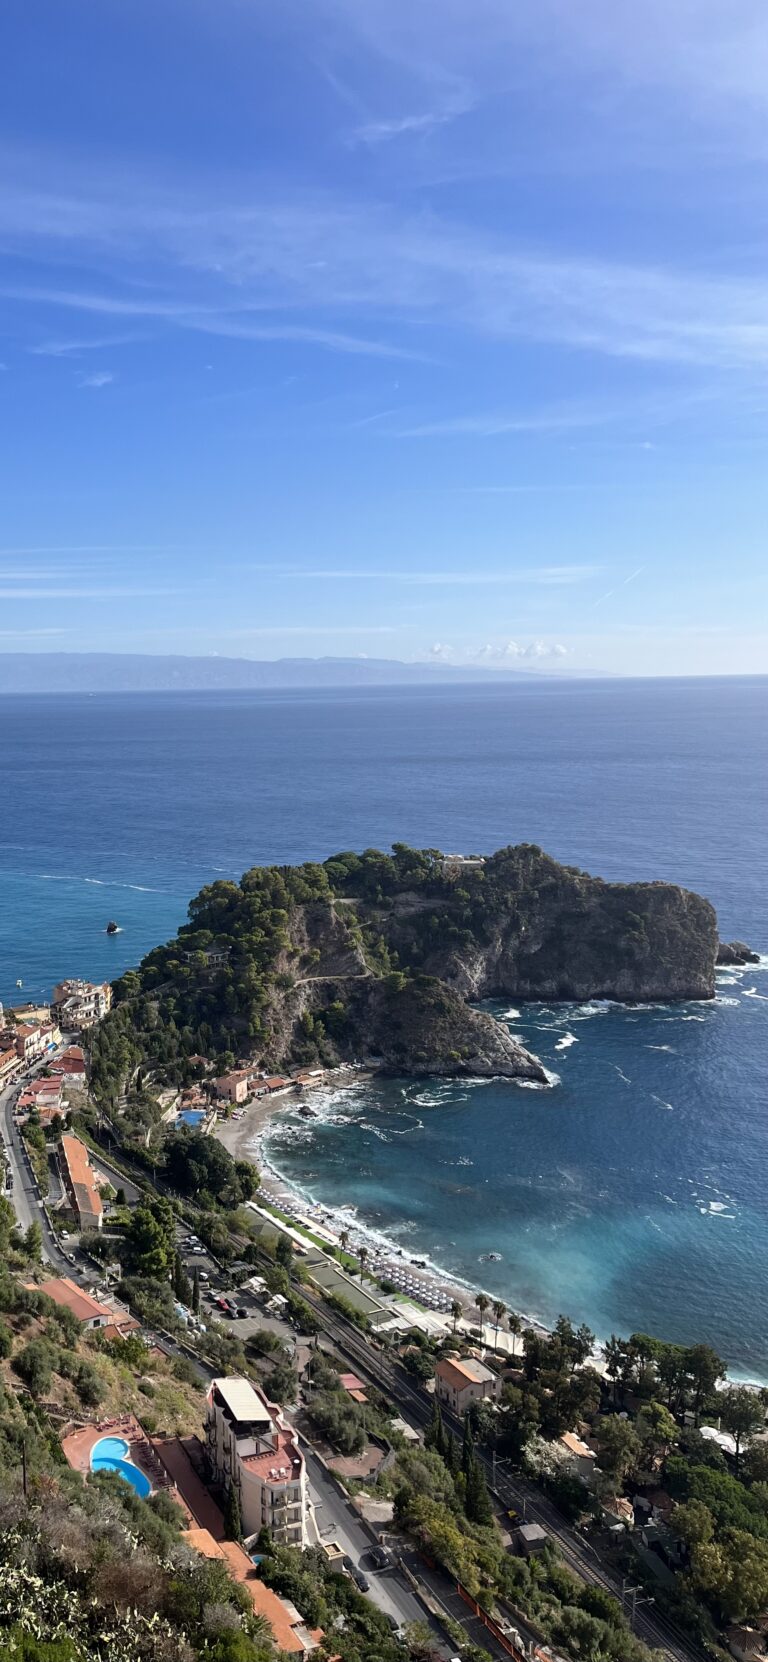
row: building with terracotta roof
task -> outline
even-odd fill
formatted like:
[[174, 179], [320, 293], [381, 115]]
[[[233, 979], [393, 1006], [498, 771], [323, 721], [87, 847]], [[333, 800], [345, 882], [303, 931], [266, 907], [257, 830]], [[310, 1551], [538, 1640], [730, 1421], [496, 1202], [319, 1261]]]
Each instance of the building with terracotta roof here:
[[581, 1478], [584, 1482], [589, 1483], [593, 1481], [597, 1458], [596, 1452], [575, 1432], [566, 1432], [559, 1437], [558, 1444], [563, 1460], [563, 1467], [573, 1475]]
[[44, 1293], [58, 1305], [72, 1311], [84, 1329], [90, 1330], [115, 1328], [120, 1333], [135, 1330], [139, 1324], [126, 1308], [115, 1301], [101, 1302], [80, 1287], [68, 1277], [61, 1277], [34, 1284], [37, 1291]]
[[471, 1357], [443, 1357], [436, 1364], [436, 1392], [438, 1399], [458, 1415], [464, 1415], [471, 1402], [497, 1398], [499, 1387], [499, 1377], [483, 1363]]
[[66, 1134], [60, 1140], [58, 1152], [59, 1167], [67, 1201], [67, 1208], [79, 1229], [101, 1229], [103, 1221], [103, 1204], [99, 1191], [96, 1175], [91, 1165], [88, 1151], [84, 1143], [74, 1135]]
[[0, 1085], [6, 1084], [13, 1078], [22, 1064], [14, 1043], [7, 1042], [4, 1034], [3, 1040], [0, 1044]]
[[260, 1580], [253, 1564], [242, 1547], [237, 1543], [225, 1540], [215, 1540], [207, 1529], [194, 1528], [184, 1531], [184, 1538], [192, 1548], [207, 1558], [218, 1558], [225, 1562], [234, 1580], [244, 1587], [252, 1603], [255, 1613], [264, 1616], [270, 1625], [275, 1643], [280, 1651], [292, 1655], [306, 1656], [315, 1650], [324, 1636], [322, 1629], [309, 1629], [295, 1606], [289, 1601], [280, 1597]]
[[238, 1496], [244, 1535], [254, 1535], [265, 1525], [280, 1544], [306, 1546], [307, 1486], [305, 1462], [294, 1430], [283, 1418], [278, 1407], [272, 1403], [245, 1378], [215, 1378], [208, 1391], [206, 1423], [207, 1450], [215, 1480], [227, 1491], [234, 1485]]

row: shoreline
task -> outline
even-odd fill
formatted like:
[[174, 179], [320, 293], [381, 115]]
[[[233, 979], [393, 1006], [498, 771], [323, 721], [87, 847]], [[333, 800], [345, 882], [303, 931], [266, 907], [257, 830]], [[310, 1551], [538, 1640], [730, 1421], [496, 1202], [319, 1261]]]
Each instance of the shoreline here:
[[[235, 1158], [246, 1159], [259, 1168], [261, 1179], [259, 1194], [290, 1218], [303, 1220], [305, 1228], [316, 1227], [321, 1238], [328, 1237], [328, 1247], [340, 1246], [340, 1229], [349, 1230], [348, 1252], [355, 1257], [356, 1249], [365, 1244], [369, 1252], [369, 1274], [376, 1276], [376, 1262], [398, 1262], [410, 1267], [414, 1256], [376, 1227], [359, 1220], [354, 1204], [330, 1205], [308, 1195], [272, 1163], [263, 1145], [270, 1123], [284, 1112], [299, 1106], [290, 1087], [267, 1098], [257, 1099], [246, 1107], [242, 1119], [218, 1121], [210, 1134], [215, 1135]], [[416, 1272], [419, 1279], [447, 1301], [455, 1299], [463, 1304], [465, 1329], [480, 1327], [480, 1316], [474, 1305], [475, 1294], [486, 1290], [478, 1283], [470, 1283], [416, 1251], [420, 1266]], [[371, 1069], [353, 1073], [342, 1067], [337, 1078], [327, 1079], [320, 1089], [340, 1092], [359, 1084], [372, 1084], [377, 1076]], [[759, 1390], [766, 1388], [768, 1381], [728, 1364], [728, 1382]], [[544, 1338], [551, 1336], [552, 1328], [538, 1316], [518, 1310], [509, 1310], [520, 1318], [522, 1329], [528, 1327]], [[498, 1349], [517, 1362], [522, 1356], [521, 1339], [500, 1328]], [[601, 1374], [605, 1373], [604, 1340], [598, 1335], [589, 1363]], [[485, 1348], [493, 1349], [493, 1323], [483, 1324]], [[419, 1304], [418, 1292], [410, 1296]], [[768, 968], [768, 957], [759, 967]]]
[[[354, 1257], [358, 1246], [365, 1246], [369, 1253], [369, 1275], [377, 1276], [376, 1264], [415, 1268], [414, 1279], [422, 1282], [424, 1290], [442, 1299], [447, 1306], [452, 1299], [463, 1303], [465, 1314], [461, 1319], [471, 1327], [481, 1327], [480, 1313], [475, 1310], [474, 1296], [485, 1289], [445, 1270], [430, 1257], [397, 1244], [385, 1232], [358, 1219], [354, 1204], [329, 1205], [308, 1196], [273, 1164], [263, 1146], [269, 1124], [286, 1110], [299, 1108], [290, 1088], [267, 1098], [257, 1099], [245, 1108], [242, 1120], [219, 1120], [211, 1131], [234, 1158], [248, 1160], [258, 1168], [261, 1175], [260, 1194], [290, 1217], [305, 1219], [305, 1228], [315, 1225], [330, 1247], [342, 1245], [339, 1238], [342, 1228], [350, 1233], [347, 1251]], [[371, 1070], [361, 1070], [350, 1077], [350, 1069], [339, 1069], [339, 1079], [327, 1079], [321, 1088], [337, 1092], [361, 1084], [371, 1084], [376, 1076]], [[510, 1357], [521, 1356], [520, 1339], [499, 1328], [499, 1350], [507, 1350]], [[539, 1317], [517, 1310], [521, 1325], [547, 1337], [551, 1331]], [[415, 1303], [420, 1303], [417, 1290], [410, 1295]], [[597, 1366], [602, 1362], [602, 1350], [594, 1359]], [[485, 1320], [484, 1331], [493, 1331], [493, 1326]], [[378, 1272], [381, 1279], [388, 1279], [386, 1269]]]

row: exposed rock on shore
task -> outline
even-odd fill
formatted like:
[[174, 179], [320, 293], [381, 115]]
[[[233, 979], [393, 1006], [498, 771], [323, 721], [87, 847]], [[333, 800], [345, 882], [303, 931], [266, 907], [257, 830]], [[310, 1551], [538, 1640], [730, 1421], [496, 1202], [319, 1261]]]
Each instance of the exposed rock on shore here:
[[750, 963], [755, 964], [760, 963], [760, 956], [743, 942], [733, 941], [729, 943], [719, 942], [716, 961], [718, 966], [742, 967]]

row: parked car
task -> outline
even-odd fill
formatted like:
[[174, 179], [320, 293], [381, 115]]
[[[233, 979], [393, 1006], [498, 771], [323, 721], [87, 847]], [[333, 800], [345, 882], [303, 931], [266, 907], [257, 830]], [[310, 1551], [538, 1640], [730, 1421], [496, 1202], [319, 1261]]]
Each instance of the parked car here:
[[236, 1314], [239, 1319], [247, 1318], [248, 1314], [248, 1310], [243, 1306], [238, 1306], [236, 1309]]
[[389, 1554], [383, 1546], [379, 1545], [375, 1545], [370, 1550], [367, 1556], [373, 1567], [380, 1570], [390, 1567], [391, 1559]]

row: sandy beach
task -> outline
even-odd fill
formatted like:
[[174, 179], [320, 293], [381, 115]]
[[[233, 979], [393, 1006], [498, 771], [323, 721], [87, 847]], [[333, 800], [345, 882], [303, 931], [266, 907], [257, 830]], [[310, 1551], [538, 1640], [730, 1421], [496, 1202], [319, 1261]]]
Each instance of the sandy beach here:
[[[218, 1121], [212, 1132], [235, 1158], [253, 1161], [261, 1173], [261, 1194], [292, 1218], [312, 1225], [331, 1246], [340, 1246], [340, 1230], [346, 1231], [350, 1253], [364, 1245], [368, 1252], [368, 1272], [397, 1285], [426, 1308], [447, 1316], [454, 1301], [460, 1302], [464, 1311], [463, 1323], [478, 1330], [481, 1322], [473, 1301], [481, 1286], [472, 1286], [388, 1240], [385, 1235], [357, 1219], [354, 1202], [338, 1210], [307, 1199], [271, 1165], [262, 1142], [269, 1123], [283, 1112], [296, 1109], [306, 1100], [311, 1106], [312, 1092], [299, 1095], [294, 1087], [255, 1100], [239, 1111], [241, 1118]], [[370, 1081], [374, 1075], [344, 1068], [327, 1074], [321, 1088], [336, 1091]], [[502, 1329], [498, 1330], [498, 1349], [520, 1355], [521, 1341]], [[521, 1323], [545, 1335], [548, 1329], [536, 1318], [519, 1311]], [[493, 1325], [485, 1322], [484, 1342], [492, 1349], [497, 1338]]]

